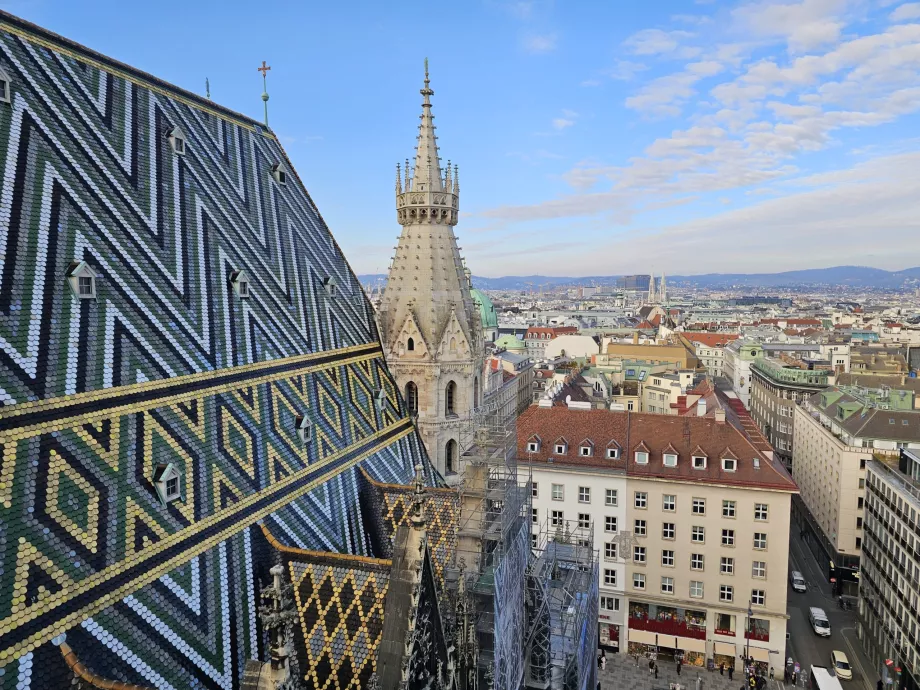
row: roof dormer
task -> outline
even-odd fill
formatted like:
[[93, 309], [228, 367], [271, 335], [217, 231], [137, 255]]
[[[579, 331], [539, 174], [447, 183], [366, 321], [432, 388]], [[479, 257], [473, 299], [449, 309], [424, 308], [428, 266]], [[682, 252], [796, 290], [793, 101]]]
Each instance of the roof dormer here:
[[284, 165], [280, 162], [272, 165], [271, 172], [273, 179], [280, 185], [285, 186], [287, 178], [287, 171]]
[[559, 437], [554, 443], [554, 453], [557, 455], [564, 455], [567, 453], [568, 445], [567, 440], [563, 437]]
[[307, 415], [299, 415], [295, 417], [295, 430], [301, 443], [305, 446], [311, 442], [312, 438], [312, 423]]
[[637, 464], [648, 465], [650, 450], [643, 440], [635, 447], [634, 456], [635, 463]]
[[528, 439], [527, 444], [527, 453], [536, 453], [540, 451], [542, 445], [542, 441], [538, 435], [534, 434]]
[[11, 103], [11, 79], [8, 73], [0, 66], [0, 102]]
[[250, 295], [250, 284], [246, 270], [239, 269], [231, 272], [229, 280], [234, 291], [240, 299], [247, 299]]
[[698, 445], [692, 452], [692, 465], [693, 469], [702, 470], [706, 469], [708, 457], [705, 451]]
[[96, 299], [96, 281], [97, 275], [91, 266], [84, 261], [73, 261], [67, 269], [66, 275], [69, 285], [75, 297], [79, 299]]
[[579, 453], [578, 453], [580, 457], [590, 457], [594, 455], [594, 442], [590, 439], [584, 439], [579, 446]]
[[678, 452], [670, 442], [662, 452], [662, 462], [663, 466], [672, 468], [677, 467], [678, 463], [679, 454]]
[[620, 444], [615, 440], [611, 440], [607, 445], [605, 454], [607, 459], [611, 459], [615, 460], [620, 458], [621, 448]]
[[184, 134], [179, 127], [172, 127], [167, 133], [167, 138], [174, 153], [178, 155], [185, 155], [186, 151], [186, 139]]
[[153, 475], [152, 482], [162, 505], [181, 499], [181, 474], [174, 464], [170, 463], [158, 464]]

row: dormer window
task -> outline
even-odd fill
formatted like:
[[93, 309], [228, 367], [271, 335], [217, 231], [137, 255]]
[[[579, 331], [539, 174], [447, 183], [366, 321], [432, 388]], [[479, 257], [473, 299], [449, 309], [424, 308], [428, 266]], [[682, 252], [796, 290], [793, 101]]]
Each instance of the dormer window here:
[[173, 152], [179, 155], [185, 155], [186, 151], [186, 140], [183, 133], [179, 127], [175, 127], [168, 131], [167, 137]]
[[754, 469], [760, 469], [760, 458], [756, 457], [754, 457], [752, 462]]
[[636, 464], [648, 464], [649, 453], [644, 451], [637, 451], [635, 454], [635, 460]]
[[386, 399], [386, 391], [382, 388], [380, 388], [375, 391], [374, 398], [375, 406], [378, 412], [382, 412], [383, 411]]
[[704, 456], [693, 456], [692, 463], [693, 469], [702, 470], [706, 469], [707, 465], [707, 458]]
[[67, 280], [75, 297], [79, 299], [96, 299], [96, 281], [97, 273], [84, 261], [75, 261], [70, 264], [66, 273]]
[[606, 455], [607, 459], [619, 459], [619, 449], [615, 447], [611, 447], [607, 449]]
[[276, 182], [280, 185], [285, 186], [286, 182], [287, 172], [284, 166], [280, 163], [277, 163], [272, 166], [271, 171], [273, 177]]
[[327, 293], [330, 298], [334, 298], [337, 297], [338, 291], [338, 282], [335, 276], [326, 276], [323, 280], [323, 286]]
[[154, 472], [153, 479], [153, 484], [162, 505], [164, 506], [169, 503], [181, 499], [181, 474], [174, 464], [170, 463], [158, 464]]
[[299, 439], [304, 446], [310, 443], [312, 439], [312, 424], [309, 418], [305, 415], [298, 415], [295, 419], [295, 429]]
[[579, 455], [583, 457], [589, 457], [593, 455], [593, 447], [589, 444], [584, 444], [580, 446]]
[[666, 467], [676, 467], [678, 463], [678, 455], [673, 453], [664, 453], [663, 456], [663, 465]]
[[11, 80], [7, 72], [0, 67], [0, 101], [7, 103], [11, 103]]
[[733, 458], [722, 458], [722, 469], [725, 471], [732, 472], [736, 471], [737, 467], [737, 460]]
[[539, 451], [540, 443], [532, 441], [527, 443], [527, 451], [530, 453], [535, 453]]
[[556, 441], [554, 450], [557, 455], [565, 455], [567, 451], [567, 444], [564, 440], [562, 441]]
[[239, 270], [231, 272], [230, 281], [235, 292], [240, 299], [247, 299], [250, 295], [250, 284], [248, 276], [244, 270]]

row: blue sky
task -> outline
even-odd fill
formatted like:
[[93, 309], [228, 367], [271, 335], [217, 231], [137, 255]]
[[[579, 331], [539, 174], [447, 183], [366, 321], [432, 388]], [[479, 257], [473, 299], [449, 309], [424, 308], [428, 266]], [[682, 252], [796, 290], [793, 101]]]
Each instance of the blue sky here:
[[594, 275], [653, 271], [675, 273], [774, 271], [852, 263], [895, 269], [920, 264], [920, 3], [891, 0], [796, 0], [627, 2], [462, 0], [458, 2], [91, 2], [20, 0], [3, 3], [4, 9], [190, 90], [203, 92], [207, 76], [216, 102], [261, 118], [261, 78], [255, 67], [269, 61], [270, 121], [357, 273], [384, 272], [398, 235], [393, 194], [395, 163], [412, 155], [420, 107], [423, 58], [429, 57], [441, 156], [460, 165], [462, 217], [456, 234], [475, 274]]

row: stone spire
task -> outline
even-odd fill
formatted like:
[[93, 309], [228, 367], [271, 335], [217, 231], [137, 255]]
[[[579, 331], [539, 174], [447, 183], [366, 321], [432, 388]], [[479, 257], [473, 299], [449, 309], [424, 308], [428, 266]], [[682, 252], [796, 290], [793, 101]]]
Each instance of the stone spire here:
[[659, 284], [659, 296], [661, 305], [667, 304], [667, 293], [665, 277], [663, 272]]
[[655, 279], [654, 274], [652, 271], [650, 278], [648, 293], [648, 303], [652, 304], [656, 302], [656, 298]]
[[415, 163], [415, 173], [412, 185], [412, 191], [443, 191], [437, 141], [433, 121], [434, 117], [431, 111], [432, 105], [430, 99], [434, 92], [430, 87], [430, 83], [427, 58], [426, 57], [424, 87], [420, 91], [423, 98]]

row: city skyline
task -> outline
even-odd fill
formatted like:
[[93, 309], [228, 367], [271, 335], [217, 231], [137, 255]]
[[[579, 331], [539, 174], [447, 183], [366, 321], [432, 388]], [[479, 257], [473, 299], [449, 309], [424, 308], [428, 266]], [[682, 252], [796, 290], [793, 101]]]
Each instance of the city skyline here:
[[[485, 1], [468, 8], [354, 5], [349, 8], [284, 9], [286, 21], [276, 21], [281, 9], [216, 15], [205, 8], [180, 6], [126, 7], [103, 2], [79, 9], [52, 1], [12, 3], [8, 9], [187, 89], [203, 92], [208, 77], [214, 101], [261, 119], [261, 77], [254, 68], [268, 60], [269, 120], [357, 273], [384, 273], [398, 232], [391, 190], [395, 164], [412, 154], [424, 56], [430, 58], [441, 156], [459, 164], [464, 196], [457, 232], [465, 258], [478, 276], [627, 274], [647, 265], [652, 253], [656, 270], [668, 273], [756, 272], [851, 264], [897, 269], [920, 264], [920, 251], [907, 242], [918, 227], [912, 204], [919, 190], [920, 155], [914, 149], [920, 90], [910, 82], [920, 59], [920, 3], [807, 0], [800, 2], [709, 3], [698, 0], [616, 10], [587, 2], [574, 10], [550, 3]], [[158, 43], [111, 30], [120, 23], [143, 23], [153, 36], [168, 31], [177, 50], [155, 50]]]

